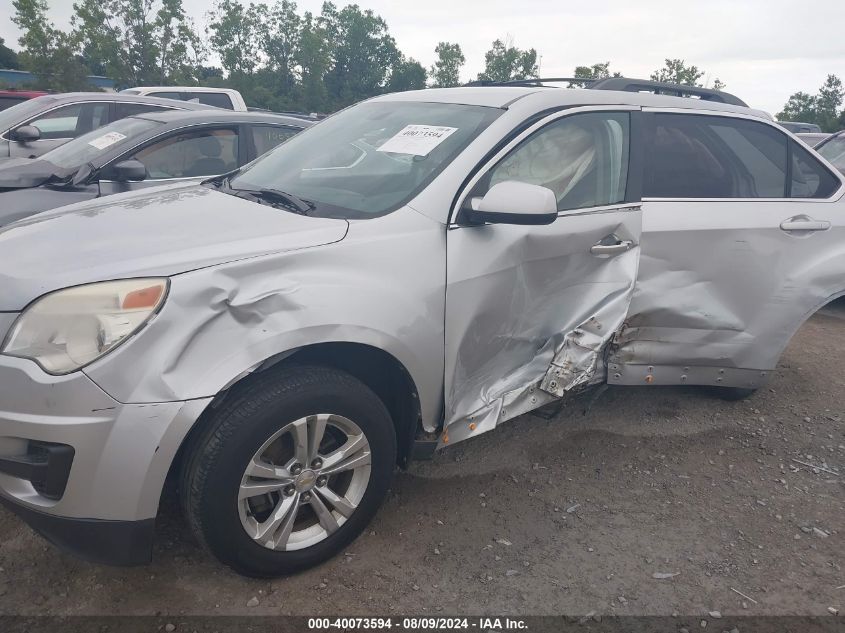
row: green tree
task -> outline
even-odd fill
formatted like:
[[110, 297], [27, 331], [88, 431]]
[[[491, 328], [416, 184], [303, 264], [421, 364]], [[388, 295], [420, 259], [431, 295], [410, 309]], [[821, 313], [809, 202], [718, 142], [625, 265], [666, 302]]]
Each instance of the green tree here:
[[369, 10], [362, 11], [358, 5], [348, 5], [338, 12], [334, 4], [327, 2], [323, 6], [321, 21], [331, 44], [332, 64], [325, 76], [325, 82], [331, 104], [335, 108], [343, 107], [380, 93], [386, 89], [389, 70], [400, 61], [400, 54], [384, 20]]
[[782, 111], [775, 116], [779, 121], [795, 121], [818, 124], [825, 132], [832, 132], [845, 127], [845, 112], [841, 111], [845, 89], [840, 79], [835, 75], [828, 75], [825, 81], [815, 96], [804, 92], [797, 92], [790, 96]]
[[513, 46], [510, 41], [506, 43], [497, 39], [492, 43], [492, 47], [485, 55], [485, 70], [477, 76], [480, 81], [502, 82], [537, 77], [538, 73], [537, 54], [536, 49], [521, 50]]
[[194, 26], [185, 14], [181, 0], [81, 0], [74, 5], [75, 13], [72, 19], [75, 39], [81, 44], [85, 58], [103, 64], [107, 74], [121, 86], [153, 84], [193, 83], [196, 69], [202, 61], [204, 49]]
[[85, 66], [80, 61], [78, 55], [78, 45], [72, 36], [57, 29], [47, 17], [48, 6], [45, 0], [14, 0], [15, 15], [11, 19], [23, 32], [18, 42], [23, 47], [18, 57], [22, 67], [36, 76], [36, 87], [58, 91], [68, 91], [90, 89]]
[[222, 67], [231, 75], [249, 75], [255, 71], [259, 63], [259, 38], [262, 27], [260, 10], [253, 5], [246, 7], [236, 0], [219, 0], [209, 15], [208, 35], [210, 45], [220, 58]]
[[434, 64], [431, 68], [430, 75], [432, 79], [432, 87], [438, 88], [447, 87], [452, 87], [460, 85], [460, 70], [466, 61], [460, 45], [456, 43], [440, 42], [435, 48], [435, 52], [438, 57]]
[[679, 59], [670, 59], [666, 58], [664, 67], [656, 70], [651, 74], [650, 78], [654, 81], [701, 87], [699, 80], [704, 76], [705, 72], [694, 65], [687, 66], [683, 60]]
[[723, 82], [718, 78], [716, 78], [713, 83], [712, 89], [721, 91], [723, 90], [727, 87], [725, 83]]
[[[578, 78], [583, 78], [589, 80], [594, 80], [603, 79], [611, 77], [620, 77], [623, 75], [618, 72], [611, 73], [609, 67], [611, 62], [606, 62], [596, 63], [591, 66], [576, 66], [573, 77]], [[569, 87], [586, 87], [590, 82], [571, 82]]]
[[17, 53], [13, 50], [5, 45], [4, 39], [0, 36], [0, 68], [5, 69], [19, 69], [20, 65]]
[[265, 8], [264, 19], [260, 30], [261, 36], [260, 45], [266, 60], [266, 66], [274, 74], [278, 86], [277, 90], [288, 96], [293, 91], [296, 82], [295, 69], [295, 62], [296, 52], [299, 46], [301, 17], [296, 13], [296, 4], [287, 0], [280, 0], [270, 8]]
[[823, 130], [831, 132], [837, 130], [839, 125], [838, 119], [842, 106], [845, 93], [842, 82], [836, 75], [828, 75], [824, 83], [820, 88], [815, 100], [816, 122], [821, 126]]
[[417, 61], [412, 58], [406, 60], [404, 56], [392, 67], [387, 87], [387, 92], [398, 92], [410, 90], [417, 90], [424, 89], [426, 85], [427, 74], [425, 68]]
[[309, 112], [319, 112], [324, 113], [330, 111], [328, 100], [328, 91], [325, 84], [324, 79], [331, 62], [331, 48], [325, 24], [319, 17], [315, 18], [312, 13], [306, 12], [303, 17], [299, 35], [299, 47], [295, 54], [294, 58], [299, 70], [301, 99], [299, 109], [303, 109]]
[[782, 111], [776, 115], [777, 119], [783, 121], [793, 121], [814, 122], [816, 117], [816, 99], [814, 96], [804, 92], [797, 92], [790, 96]]

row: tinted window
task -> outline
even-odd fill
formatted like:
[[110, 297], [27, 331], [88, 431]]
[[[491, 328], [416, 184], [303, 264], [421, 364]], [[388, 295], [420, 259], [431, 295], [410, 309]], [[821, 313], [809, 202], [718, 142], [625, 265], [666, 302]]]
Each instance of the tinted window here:
[[514, 180], [547, 187], [555, 193], [558, 203], [558, 210], [565, 210], [612, 204], [624, 201], [627, 177], [629, 148], [629, 114], [608, 112], [580, 114], [562, 118], [537, 131], [501, 160], [489, 173], [472, 195], [483, 195], [487, 189], [500, 182]]
[[190, 101], [221, 108], [232, 110], [235, 109], [228, 94], [222, 93], [202, 93], [192, 92], [187, 94], [188, 101]]
[[792, 142], [792, 169], [791, 198], [826, 198], [833, 194], [840, 186], [840, 181], [819, 162], [810, 152], [798, 143]]
[[152, 92], [148, 96], [171, 99], [179, 100], [183, 100], [183, 95], [178, 92]]
[[841, 171], [845, 172], [845, 135], [839, 135], [829, 140], [819, 147], [817, 147], [817, 152], [837, 168]]
[[656, 114], [649, 132], [644, 185], [644, 196], [670, 198], [782, 198], [787, 195], [786, 170], [788, 137], [767, 125], [748, 120], [700, 115], [670, 114]]
[[0, 110], [4, 110], [19, 103], [26, 100], [25, 98], [21, 97], [0, 97]]
[[172, 109], [154, 105], [135, 103], [126, 103], [116, 102], [115, 117], [116, 120], [128, 117], [151, 112], [160, 112], [173, 111]]
[[238, 136], [234, 130], [225, 129], [201, 130], [174, 135], [148, 146], [133, 156], [145, 165], [150, 179], [185, 178], [217, 175], [238, 168]]
[[256, 156], [262, 155], [288, 139], [298, 132], [298, 130], [286, 127], [263, 125], [252, 125], [252, 135], [256, 151]]
[[25, 124], [39, 128], [42, 139], [55, 139], [72, 138], [98, 128], [107, 122], [109, 103], [82, 103], [60, 107], [33, 119]]

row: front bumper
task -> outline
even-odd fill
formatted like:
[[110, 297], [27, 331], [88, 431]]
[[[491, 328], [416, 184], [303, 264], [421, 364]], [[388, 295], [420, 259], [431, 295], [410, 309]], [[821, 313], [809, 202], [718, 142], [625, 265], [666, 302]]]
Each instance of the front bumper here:
[[65, 445], [72, 448], [72, 460], [64, 489], [58, 498], [33, 481], [25, 469], [15, 474], [0, 471], [0, 499], [51, 541], [84, 557], [104, 562], [129, 564], [148, 560], [152, 535], [152, 528], [165, 478], [180, 445], [210, 399], [148, 404], [123, 404], [113, 399], [82, 372], [51, 377], [30, 361], [0, 355], [0, 456], [12, 461], [27, 452], [27, 447], [41, 443]]
[[65, 518], [37, 511], [0, 496], [0, 503], [15, 513], [44, 538], [61, 549], [91, 562], [125, 566], [140, 565], [150, 562], [155, 520], [149, 519], [138, 521], [123, 521]]

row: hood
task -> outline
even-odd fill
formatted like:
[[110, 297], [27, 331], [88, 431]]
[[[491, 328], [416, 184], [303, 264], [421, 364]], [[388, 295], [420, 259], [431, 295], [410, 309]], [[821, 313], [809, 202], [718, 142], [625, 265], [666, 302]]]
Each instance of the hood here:
[[16, 189], [37, 187], [53, 179], [66, 177], [72, 170], [61, 168], [45, 160], [22, 158], [14, 158], [0, 161], [0, 192], [4, 189]]
[[18, 311], [39, 296], [57, 289], [96, 281], [145, 276], [166, 276], [239, 259], [337, 242], [345, 237], [348, 227], [347, 220], [307, 217], [235, 197], [198, 185], [170, 185], [144, 191], [112, 196], [99, 203], [81, 203], [37, 215], [0, 229], [0, 311]]

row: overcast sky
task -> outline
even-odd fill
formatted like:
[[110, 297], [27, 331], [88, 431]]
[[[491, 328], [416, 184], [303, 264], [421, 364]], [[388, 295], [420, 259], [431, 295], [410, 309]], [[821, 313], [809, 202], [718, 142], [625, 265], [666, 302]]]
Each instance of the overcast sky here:
[[[782, 0], [709, 0], [700, 2], [648, 0], [567, 1], [563, 0], [360, 0], [359, 5], [383, 16], [401, 51], [428, 66], [434, 61], [434, 48], [438, 41], [460, 42], [467, 60], [462, 77], [469, 81], [483, 68], [484, 54], [494, 39], [510, 37], [519, 48], [536, 48], [540, 56], [542, 76], [570, 76], [575, 66], [611, 60], [611, 68], [631, 77], [646, 77], [667, 58], [681, 58], [706, 70], [710, 83], [718, 76], [732, 91], [754, 107], [777, 113], [791, 93], [801, 90], [814, 93], [830, 72], [845, 79], [845, 39], [841, 34], [845, 19], [845, 3], [840, 0], [806, 0], [800, 3]], [[67, 27], [74, 0], [48, 0], [56, 26]], [[182, 0], [189, 15], [203, 28], [211, 0]], [[0, 19], [0, 36], [15, 48], [19, 34], [10, 19]], [[318, 13], [323, 0], [299, 0], [299, 9]], [[0, 0], [0, 17], [12, 16], [12, 0]]]

